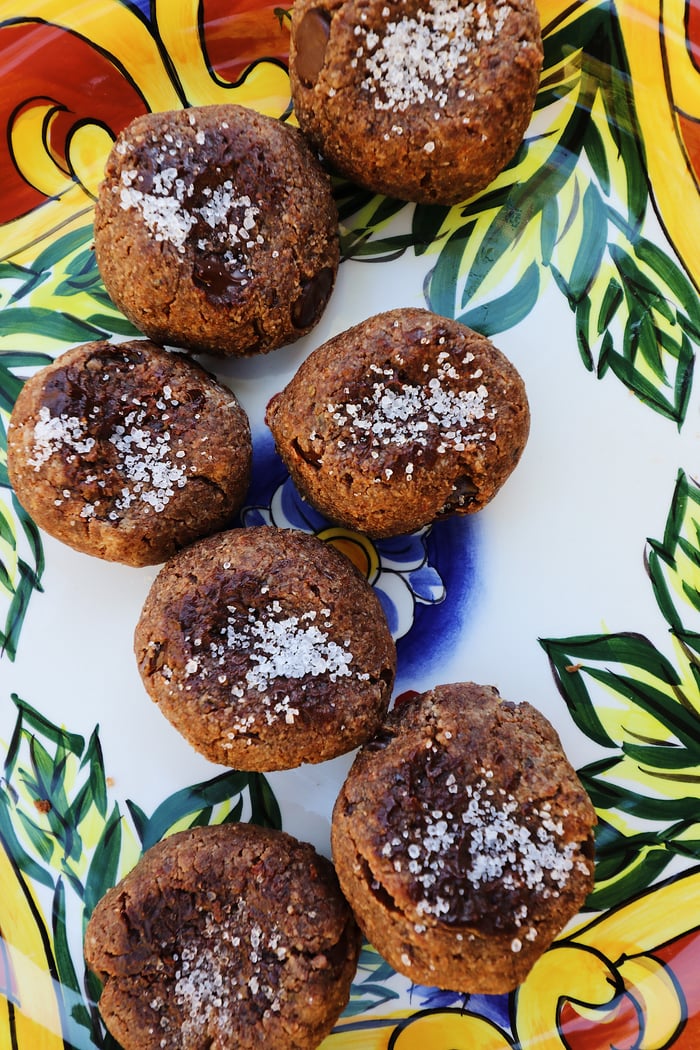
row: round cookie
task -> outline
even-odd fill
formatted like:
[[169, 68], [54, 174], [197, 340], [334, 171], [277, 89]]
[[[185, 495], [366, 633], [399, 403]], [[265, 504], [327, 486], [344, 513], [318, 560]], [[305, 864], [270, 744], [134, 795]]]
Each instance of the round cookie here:
[[485, 0], [477, 5], [469, 0], [294, 0], [290, 48], [290, 78], [295, 111], [300, 127], [335, 169], [366, 189], [415, 202], [456, 204], [487, 186], [512, 158], [521, 143], [532, 115], [544, 55], [535, 0]]
[[91, 342], [68, 351], [26, 381], [14, 406], [8, 430], [8, 473], [18, 499], [41, 529], [83, 553], [135, 566], [161, 563], [185, 544], [231, 524], [249, 486], [252, 450], [248, 418], [233, 393], [187, 357], [164, 350], [144, 339], [121, 343]]
[[335, 804], [332, 825], [333, 855], [340, 884], [365, 935], [394, 968], [415, 982], [466, 993], [503, 993], [517, 986], [558, 933], [579, 909], [593, 886], [593, 806], [562, 750], [557, 734], [544, 716], [529, 704], [502, 701], [495, 689], [468, 683], [439, 686], [393, 710], [380, 733], [358, 754]]
[[312, 1050], [327, 1036], [348, 1000], [361, 942], [350, 911], [340, 892], [332, 865], [309, 845], [281, 832], [242, 823], [193, 828], [170, 836], [148, 850], [134, 868], [97, 903], [88, 923], [84, 943], [86, 962], [105, 984], [98, 1006], [108, 1030], [125, 1050], [186, 1050], [193, 1047], [216, 1046], [218, 1050], [250, 1050], [264, 1045], [267, 1050]]
[[318, 321], [333, 289], [339, 258], [337, 215], [329, 179], [298, 129], [238, 105], [217, 105], [139, 116], [119, 135], [108, 159], [95, 210], [95, 248], [98, 265], [109, 295], [131, 322], [154, 341], [218, 355], [245, 355], [272, 350], [304, 336]]
[[529, 433], [529, 410], [524, 384], [517, 370], [491, 342], [462, 324], [422, 309], [404, 308], [376, 315], [329, 340], [309, 355], [283, 391], [272, 397], [265, 416], [278, 450], [297, 488], [320, 512], [336, 522], [378, 538], [411, 532], [447, 514], [477, 512], [494, 496], [518, 462]]
[[310, 534], [261, 526], [212, 536], [181, 552], [162, 568], [148, 595], [135, 632], [135, 651], [145, 688], [167, 718], [195, 748], [213, 762], [245, 770], [269, 771], [320, 762], [352, 750], [371, 737], [386, 715], [396, 668], [396, 650], [378, 597], [350, 561], [332, 547]]

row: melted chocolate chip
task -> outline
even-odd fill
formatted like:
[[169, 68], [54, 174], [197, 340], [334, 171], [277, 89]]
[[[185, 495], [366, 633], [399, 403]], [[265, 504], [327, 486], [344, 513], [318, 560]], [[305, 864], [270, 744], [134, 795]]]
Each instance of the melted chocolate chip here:
[[87, 398], [79, 383], [63, 371], [50, 376], [46, 381], [42, 398], [42, 406], [48, 409], [52, 417], [69, 416], [84, 417], [87, 411]]
[[227, 302], [235, 298], [235, 292], [250, 280], [249, 274], [232, 266], [215, 254], [198, 257], [193, 266], [193, 281], [196, 285], [204, 290], [208, 298], [213, 302]]
[[316, 8], [308, 11], [304, 16], [297, 30], [295, 38], [296, 44], [296, 57], [295, 66], [296, 72], [302, 84], [308, 88], [313, 87], [324, 64], [325, 53], [330, 33], [330, 16], [325, 10]]
[[453, 494], [440, 510], [440, 515], [448, 515], [458, 509], [466, 507], [473, 503], [478, 493], [478, 489], [468, 477], [464, 476], [459, 476], [453, 484]]
[[326, 304], [332, 288], [334, 277], [333, 269], [325, 266], [313, 277], [302, 283], [302, 291], [292, 308], [291, 320], [295, 327], [301, 329], [309, 327], [317, 320]]

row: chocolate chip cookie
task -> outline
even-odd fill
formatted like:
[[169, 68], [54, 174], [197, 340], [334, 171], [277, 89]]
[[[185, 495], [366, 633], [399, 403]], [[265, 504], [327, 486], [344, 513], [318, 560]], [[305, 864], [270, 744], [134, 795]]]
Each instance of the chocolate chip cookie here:
[[300, 126], [335, 170], [372, 191], [417, 202], [456, 204], [487, 186], [515, 155], [532, 116], [543, 56], [538, 13], [534, 0], [321, 0], [296, 0], [292, 10], [290, 73], [294, 106]]
[[139, 670], [149, 695], [192, 746], [212, 761], [245, 770], [266, 771], [319, 762], [348, 752], [371, 737], [387, 713], [396, 667], [395, 647], [377, 594], [344, 555], [311, 534], [263, 526], [232, 530], [191, 545], [162, 568], [147, 597], [134, 637]]
[[8, 430], [8, 473], [18, 499], [39, 526], [59, 540], [84, 553], [134, 566], [160, 563], [186, 544], [232, 523], [249, 485], [252, 451], [249, 420], [234, 394], [195, 362], [141, 339], [115, 345], [102, 341], [85, 344], [66, 352], [27, 380], [15, 403]]
[[85, 934], [85, 960], [105, 985], [98, 1006], [108, 1030], [125, 1050], [187, 1050], [215, 1046], [220, 1050], [250, 1050], [263, 1046], [270, 1050], [312, 1050], [326, 1037], [348, 1000], [359, 951], [359, 936], [349, 908], [340, 893], [332, 865], [311, 847], [282, 832], [239, 823], [195, 828], [174, 834], [151, 848], [117, 886], [109, 890], [92, 912]]
[[95, 209], [95, 250], [99, 268], [111, 299], [139, 330], [160, 343], [223, 356], [238, 356], [273, 350], [308, 333], [320, 318], [333, 289], [339, 258], [337, 214], [328, 177], [298, 129], [238, 105], [216, 105], [138, 116], [119, 136], [109, 156]]
[[413, 981], [465, 993], [503, 993], [518, 986], [554, 938], [579, 909], [593, 886], [593, 806], [564, 754], [555, 729], [531, 704], [502, 701], [495, 689], [468, 683], [439, 686], [395, 708], [376, 737], [357, 756], [336, 803], [332, 823], [333, 855], [340, 883], [366, 936], [393, 967]]
[[265, 414], [278, 450], [297, 488], [319, 511], [335, 522], [378, 538], [411, 532], [443, 516], [479, 511], [492, 499], [517, 465], [528, 438], [530, 416], [524, 381], [512, 363], [487, 339], [458, 322], [421, 309], [405, 308], [376, 315], [329, 340], [310, 354], [282, 392], [272, 398]]

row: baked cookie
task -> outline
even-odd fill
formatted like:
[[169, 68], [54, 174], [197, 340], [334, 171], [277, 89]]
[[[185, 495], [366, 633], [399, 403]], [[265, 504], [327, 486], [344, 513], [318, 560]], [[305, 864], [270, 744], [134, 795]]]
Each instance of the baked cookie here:
[[249, 420], [233, 393], [186, 356], [169, 352], [143, 339], [116, 344], [95, 341], [70, 350], [31, 377], [24, 385], [15, 403], [8, 430], [8, 473], [18, 499], [40, 528], [83, 553], [135, 566], [161, 563], [186, 543], [231, 524], [248, 488], [252, 453]]
[[365, 935], [394, 968], [416, 982], [465, 993], [504, 993], [518, 985], [564, 925], [575, 915], [593, 886], [593, 806], [562, 750], [558, 736], [544, 716], [529, 704], [502, 701], [494, 688], [462, 683], [439, 686], [401, 705], [390, 714], [383, 728], [357, 756], [335, 805], [332, 824], [332, 849], [339, 881]]
[[88, 923], [84, 942], [86, 961], [105, 985], [98, 1006], [107, 1029], [125, 1050], [193, 1050], [211, 1046], [221, 1050], [246, 1050], [263, 1046], [268, 1050], [312, 1050], [326, 1037], [348, 1000], [359, 951], [359, 933], [341, 893], [331, 864], [311, 847], [282, 832], [242, 823], [193, 828], [170, 836], [148, 850], [134, 868], [97, 903]]
[[445, 515], [478, 511], [496, 494], [519, 460], [529, 434], [529, 410], [524, 384], [517, 370], [489, 340], [461, 324], [421, 309], [405, 308], [379, 314], [334, 337], [310, 354], [283, 391], [271, 399], [265, 416], [278, 450], [298, 490], [327, 518], [377, 538], [411, 532]]
[[329, 179], [298, 129], [238, 105], [217, 105], [139, 116], [119, 135], [108, 159], [95, 210], [95, 246], [97, 262], [109, 296], [136, 327], [157, 342], [220, 355], [245, 355], [273, 350], [306, 334], [318, 321], [333, 289], [339, 258], [337, 216]]
[[183, 736], [210, 761], [245, 770], [269, 771], [322, 761], [350, 751], [371, 737], [387, 713], [396, 667], [396, 650], [376, 593], [345, 556], [310, 534], [261, 526], [212, 536], [184, 550], [162, 568], [146, 599], [135, 633], [135, 652], [146, 691]]
[[392, 0], [295, 0], [292, 12], [290, 75], [295, 111], [301, 128], [335, 169], [363, 187], [401, 199], [429, 203], [456, 204], [487, 186], [514, 156], [531, 119], [544, 54], [535, 0]]

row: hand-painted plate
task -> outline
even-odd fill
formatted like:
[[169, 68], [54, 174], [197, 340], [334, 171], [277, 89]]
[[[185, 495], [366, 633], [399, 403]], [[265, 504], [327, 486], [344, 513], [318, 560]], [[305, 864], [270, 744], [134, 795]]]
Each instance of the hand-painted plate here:
[[[337, 181], [343, 258], [337, 286], [320, 326], [303, 341], [260, 360], [209, 364], [237, 392], [252, 419], [257, 469], [243, 518], [315, 531], [350, 552], [377, 588], [399, 643], [398, 693], [463, 678], [496, 685], [506, 699], [529, 699], [553, 721], [599, 812], [596, 887], [584, 911], [551, 947], [519, 989], [506, 997], [462, 996], [411, 985], [365, 946], [348, 1008], [325, 1044], [328, 1050], [684, 1048], [700, 1047], [700, 502], [698, 391], [694, 368], [700, 333], [700, 15], [691, 0], [540, 1], [546, 60], [533, 123], [515, 160], [484, 193], [453, 209], [400, 204]], [[147, 846], [177, 827], [240, 818], [282, 826], [327, 853], [331, 807], [350, 758], [265, 777], [213, 767], [193, 752], [146, 698], [132, 658], [132, 629], [155, 572], [102, 563], [65, 548], [37, 530], [12, 495], [5, 470], [4, 429], [23, 378], [73, 343], [134, 333], [105, 296], [91, 249], [91, 210], [107, 152], [119, 128], [143, 111], [230, 100], [289, 117], [286, 10], [253, 0], [93, 0], [91, 4], [0, 0], [0, 111], [5, 136], [0, 154], [0, 737], [4, 768], [0, 788], [0, 1049], [26, 1050], [111, 1047], [94, 1006], [97, 988], [81, 962], [82, 929], [95, 902]], [[533, 417], [530, 441], [514, 476], [484, 512], [397, 540], [378, 543], [332, 528], [299, 501], [263, 427], [264, 405], [315, 345], [375, 311], [425, 304], [490, 335], [519, 368], [527, 384]]]

